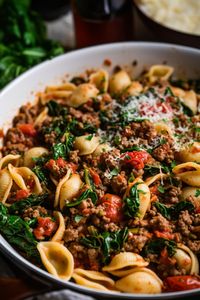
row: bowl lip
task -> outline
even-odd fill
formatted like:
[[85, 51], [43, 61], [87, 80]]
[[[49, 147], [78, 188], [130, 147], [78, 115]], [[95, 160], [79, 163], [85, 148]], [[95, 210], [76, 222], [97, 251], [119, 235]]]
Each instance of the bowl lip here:
[[154, 23], [158, 26], [164, 30], [167, 30], [173, 34], [182, 35], [182, 37], [188, 38], [189, 37], [200, 41], [200, 34], [198, 34], [187, 32], [172, 28], [172, 27], [167, 26], [164, 24], [154, 19], [143, 10], [139, 2], [141, 0], [133, 0], [133, 3], [138, 11], [145, 17], [150, 21]]
[[[21, 268], [27, 269], [36, 273], [47, 280], [49, 280], [54, 283], [76, 291], [81, 293], [93, 295], [101, 297], [106, 297], [118, 299], [167, 299], [171, 298], [173, 299], [191, 295], [196, 295], [200, 293], [200, 288], [187, 291], [173, 292], [157, 294], [142, 294], [120, 293], [119, 292], [115, 293], [109, 291], [107, 292], [90, 289], [74, 283], [70, 282], [66, 282], [57, 278], [50, 274], [46, 271], [41, 269], [33, 264], [16, 252], [12, 246], [0, 235], [0, 250], [3, 252], [15, 262], [19, 264]], [[128, 48], [139, 48], [143, 47], [147, 49], [151, 48], [163, 50], [179, 50], [183, 52], [187, 52], [195, 54], [200, 56], [200, 50], [190, 47], [166, 43], [140, 42], [123, 42], [119, 43], [113, 43], [90, 47], [77, 50], [64, 54], [60, 56], [44, 62], [32, 68], [21, 75], [6, 86], [0, 93], [0, 101], [10, 89], [15, 89], [19, 83], [25, 79], [46, 66], [50, 63], [62, 61], [71, 56], [77, 56], [82, 53], [88, 53], [97, 52], [101, 50], [111, 49], [115, 52], [115, 49], [120, 49], [125, 46]], [[7, 249], [6, 243], [10, 245]]]
[[193, 47], [182, 45], [170, 43], [160, 42], [136, 41], [130, 41], [128, 42], [127, 41], [123, 42], [109, 43], [98, 45], [92, 46], [80, 49], [73, 50], [58, 56], [51, 59], [49, 59], [31, 68], [20, 75], [12, 81], [5, 86], [0, 92], [0, 100], [8, 90], [15, 87], [16, 86], [27, 77], [48, 65], [50, 63], [55, 62], [55, 63], [66, 59], [64, 58], [67, 57], [81, 54], [85, 52], [91, 52], [96, 51], [108, 49], [112, 48], [113, 51], [118, 48], [123, 47], [131, 47], [129, 48], [136, 47], [140, 47], [149, 48], [149, 47], [157, 49], [158, 48], [166, 50], [170, 50], [172, 49], [189, 52], [198, 55], [200, 55], [200, 49]]

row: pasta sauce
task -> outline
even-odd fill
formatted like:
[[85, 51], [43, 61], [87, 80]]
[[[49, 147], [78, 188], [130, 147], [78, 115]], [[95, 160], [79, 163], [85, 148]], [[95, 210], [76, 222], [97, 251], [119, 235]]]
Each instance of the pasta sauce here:
[[39, 93], [37, 104], [27, 104], [21, 107], [18, 114], [14, 117], [12, 127], [5, 133], [0, 162], [0, 233], [27, 258], [60, 279], [71, 280], [76, 283], [93, 289], [149, 294], [200, 288], [199, 270], [200, 238], [200, 129], [199, 98], [197, 81], [174, 81], [171, 77], [174, 71], [172, 67], [164, 65], [154, 65], [134, 80], [124, 69], [119, 69], [111, 75], [104, 69], [89, 71], [58, 86], [47, 86], [44, 92]]

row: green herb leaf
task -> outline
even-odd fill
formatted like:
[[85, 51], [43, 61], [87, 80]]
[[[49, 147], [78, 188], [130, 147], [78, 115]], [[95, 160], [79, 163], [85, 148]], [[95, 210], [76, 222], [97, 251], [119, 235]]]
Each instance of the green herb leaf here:
[[181, 201], [169, 207], [159, 202], [155, 202], [154, 205], [161, 214], [168, 219], [177, 219], [181, 211], [187, 210], [190, 212], [194, 211], [194, 205], [189, 201]]
[[50, 116], [57, 116], [59, 117], [61, 115], [66, 116], [67, 114], [67, 108], [64, 107], [55, 101], [54, 100], [50, 100], [48, 103], [47, 101], [48, 113]]
[[176, 251], [176, 243], [174, 241], [162, 238], [157, 238], [149, 241], [145, 247], [144, 252], [145, 255], [150, 254], [148, 253], [160, 255], [162, 250], [166, 247], [166, 248], [170, 257], [174, 255]]
[[200, 189], [197, 189], [195, 193], [195, 197], [199, 197], [200, 195]]
[[84, 217], [81, 215], [77, 215], [74, 217], [74, 221], [77, 223], [81, 222], [79, 221]]
[[86, 136], [85, 138], [86, 140], [91, 141], [93, 137], [92, 133], [91, 135]]
[[97, 198], [97, 196], [95, 192], [90, 189], [88, 189], [84, 191], [77, 200], [71, 202], [66, 204], [66, 207], [71, 208], [69, 207], [74, 207], [78, 205], [84, 200], [88, 198], [92, 198], [91, 199], [94, 204], [96, 204]]
[[24, 210], [28, 208], [33, 206], [37, 206], [43, 204], [48, 196], [48, 195], [46, 192], [45, 194], [37, 195], [33, 194], [26, 198], [22, 199], [21, 200], [14, 203], [8, 208], [9, 213], [12, 214], [18, 212], [18, 214], [22, 213]]
[[83, 238], [80, 239], [80, 242], [86, 246], [92, 248], [101, 249], [103, 253], [103, 261], [105, 264], [109, 262], [110, 256], [113, 252], [120, 252], [128, 236], [128, 229], [126, 226], [126, 228], [119, 230], [115, 232], [106, 232], [98, 233], [94, 232], [93, 235]]
[[119, 173], [119, 169], [115, 168], [111, 171], [110, 170], [110, 175], [111, 179], [113, 176], [117, 176]]
[[161, 185], [158, 186], [158, 191], [161, 193], [165, 193], [165, 188]]
[[27, 254], [26, 255], [30, 257], [34, 257], [39, 260], [39, 254], [36, 247], [37, 243], [32, 233], [31, 232], [29, 225], [18, 216], [12, 215], [9, 214], [8, 211], [5, 206], [1, 203], [0, 204], [0, 231], [10, 244], [17, 247], [20, 250]]
[[124, 214], [129, 217], [131, 218], [137, 216], [139, 209], [140, 203], [139, 194], [140, 192], [137, 187], [138, 187], [138, 183], [137, 183], [130, 188], [129, 196], [124, 199]]

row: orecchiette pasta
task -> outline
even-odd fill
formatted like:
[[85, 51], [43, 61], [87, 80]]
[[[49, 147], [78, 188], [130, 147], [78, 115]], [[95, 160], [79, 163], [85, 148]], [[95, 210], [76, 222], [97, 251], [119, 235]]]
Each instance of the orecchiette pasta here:
[[87, 135], [82, 136], [76, 137], [76, 138], [74, 142], [74, 148], [78, 150], [79, 150], [79, 155], [87, 155], [93, 153], [99, 144], [99, 138], [95, 136]]
[[51, 242], [39, 242], [37, 246], [38, 251], [39, 251], [42, 262], [45, 267], [48, 271], [48, 272], [57, 277], [64, 280], [69, 280], [71, 277], [73, 273], [74, 266], [74, 262], [73, 257], [69, 250], [66, 247], [59, 243], [54, 241], [49, 241]]
[[19, 167], [17, 168], [9, 164], [8, 167], [9, 172], [13, 180], [20, 189], [26, 190], [30, 189], [30, 179], [31, 181], [31, 189], [33, 193], [38, 194], [42, 193], [42, 188], [39, 180], [33, 171], [26, 167]]
[[147, 76], [149, 79], [150, 83], [153, 83], [157, 81], [158, 80], [168, 80], [169, 78], [172, 74], [174, 70], [172, 67], [165, 65], [155, 65], [151, 66], [148, 73], [147, 72]]
[[101, 144], [99, 144], [92, 154], [94, 155], [92, 156], [98, 156], [102, 153], [104, 152], [108, 152], [112, 149], [110, 145], [105, 143]]
[[4, 168], [10, 163], [14, 164], [16, 167], [19, 162], [20, 156], [21, 155], [17, 155], [9, 154], [0, 159], [0, 170]]
[[180, 150], [177, 154], [177, 159], [181, 161], [182, 162], [200, 162], [200, 144], [199, 142], [195, 142], [190, 145], [188, 145], [184, 148]]
[[109, 75], [107, 71], [102, 69], [96, 72], [91, 74], [90, 77], [90, 78], [89, 82], [94, 85], [95, 85], [98, 90], [102, 92], [106, 92], [108, 89], [108, 85]]
[[135, 253], [129, 252], [123, 252], [114, 256], [114, 257], [110, 263], [110, 264], [104, 267], [103, 268], [102, 270], [110, 273], [113, 275], [120, 277], [123, 277], [131, 273], [134, 269], [134, 267], [144, 267], [148, 265], [149, 263], [143, 259], [143, 257]]
[[121, 92], [125, 89], [130, 85], [131, 85], [131, 81], [130, 77], [126, 71], [122, 70], [120, 70], [120, 71], [116, 73], [110, 77], [109, 88], [111, 93], [116, 93], [116, 94]]
[[196, 164], [198, 163], [191, 162], [187, 162], [187, 163], [180, 164], [174, 167], [173, 169], [173, 173], [177, 176], [184, 182], [189, 185], [194, 186], [200, 187], [200, 165]]
[[53, 215], [57, 222], [58, 226], [57, 230], [56, 231], [51, 240], [57, 242], [61, 241], [63, 238], [63, 237], [65, 230], [65, 223], [63, 215], [58, 211], [54, 211]]
[[73, 274], [72, 277], [78, 284], [85, 286], [89, 288], [93, 288], [99, 290], [106, 290], [110, 289], [113, 290], [114, 288], [115, 283], [114, 282], [111, 278], [100, 272], [95, 271], [85, 270], [77, 268], [78, 269], [75, 269]]
[[187, 274], [198, 274], [199, 272], [199, 263], [197, 258], [195, 254], [186, 246], [182, 244], [178, 244], [178, 249], [177, 247], [176, 252], [173, 257], [176, 259], [177, 264], [180, 269], [184, 269], [185, 270]]
[[47, 149], [43, 147], [34, 147], [30, 149], [26, 152], [25, 152], [24, 156], [24, 160], [23, 162], [24, 166], [31, 168], [33, 168], [35, 164], [34, 159], [34, 158], [38, 158], [44, 155], [47, 155], [49, 153]]
[[162, 287], [163, 286], [162, 282], [158, 276], [152, 271], [150, 269], [144, 268], [139, 268], [139, 267], [134, 269], [132, 273], [116, 281], [116, 288], [123, 292], [147, 294], [156, 294], [161, 293]]
[[90, 99], [96, 97], [99, 92], [99, 91], [93, 84], [87, 83], [85, 83], [80, 85], [73, 91], [68, 100], [68, 104], [71, 106], [76, 108], [85, 103]]
[[63, 209], [64, 205], [72, 200], [73, 198], [77, 196], [83, 184], [82, 179], [81, 181], [80, 175], [76, 174], [72, 174], [70, 178], [64, 182], [60, 189], [59, 200], [60, 205], [60, 209]]
[[146, 183], [145, 184], [141, 178], [136, 178], [136, 180], [135, 180], [130, 184], [129, 185], [124, 196], [125, 197], [127, 197], [130, 193], [131, 188], [135, 185], [137, 185], [137, 189], [139, 194], [139, 200], [140, 202], [138, 216], [141, 219], [143, 219], [148, 208], [149, 208], [150, 204], [150, 191], [148, 186]]
[[8, 170], [6, 169], [2, 169], [4, 170], [0, 170], [0, 202], [5, 203], [7, 199], [12, 186], [13, 181], [11, 176]]
[[181, 98], [181, 99], [187, 107], [189, 107], [194, 114], [198, 113], [197, 112], [197, 97], [196, 93], [192, 90], [188, 91], [183, 91], [185, 90], [175, 87], [171, 87], [172, 91], [174, 95]]
[[137, 81], [133, 81], [130, 85], [126, 90], [127, 95], [132, 96], [136, 96], [140, 94], [142, 92], [143, 88], [142, 84], [141, 83]]

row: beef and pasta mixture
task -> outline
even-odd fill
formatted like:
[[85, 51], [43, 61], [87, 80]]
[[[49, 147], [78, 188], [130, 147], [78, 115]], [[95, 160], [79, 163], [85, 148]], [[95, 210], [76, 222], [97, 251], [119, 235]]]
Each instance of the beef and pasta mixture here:
[[137, 293], [157, 293], [200, 288], [199, 266], [200, 246], [200, 125], [199, 80], [178, 81], [171, 79], [173, 68], [165, 65], [153, 65], [150, 69], [134, 80], [124, 69], [117, 67], [110, 76], [105, 69], [89, 71], [58, 86], [48, 86], [44, 92], [38, 94], [37, 104], [27, 104], [21, 107], [13, 120], [12, 126], [5, 135], [0, 164], [0, 230], [3, 236], [27, 258], [57, 277], [64, 280], [70, 280], [84, 286], [95, 289]]

